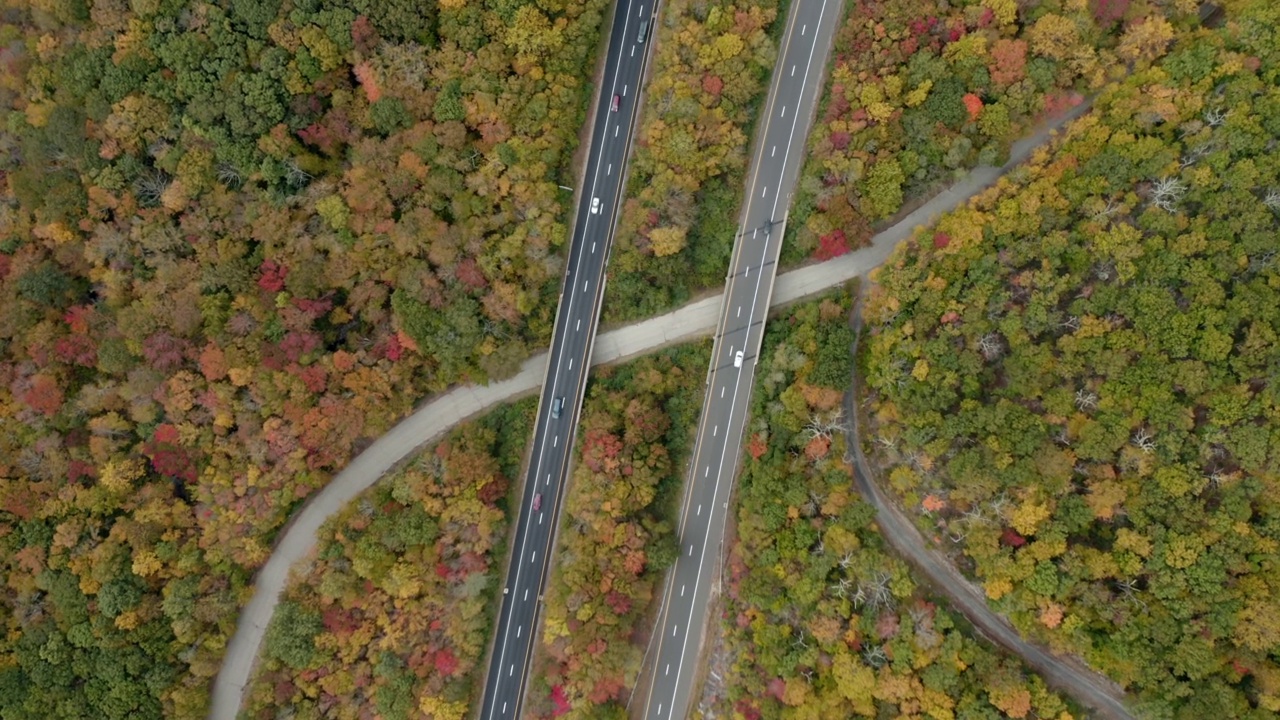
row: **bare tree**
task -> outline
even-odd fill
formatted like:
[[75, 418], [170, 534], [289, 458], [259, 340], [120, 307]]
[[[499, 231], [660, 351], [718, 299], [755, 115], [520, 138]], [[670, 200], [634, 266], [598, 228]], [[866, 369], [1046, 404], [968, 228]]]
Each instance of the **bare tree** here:
[[1144, 428], [1136, 432], [1132, 438], [1132, 443], [1146, 454], [1152, 453], [1155, 449], [1154, 437]]
[[889, 588], [889, 583], [892, 577], [882, 572], [877, 574], [876, 579], [870, 583], [867, 589], [869, 597], [868, 602], [868, 606], [873, 609], [881, 607], [890, 608], [893, 604], [893, 598]]
[[876, 443], [886, 450], [895, 449], [897, 448], [897, 438], [890, 438], [883, 435], [878, 435], [876, 439]]
[[1272, 268], [1276, 262], [1277, 254], [1276, 250], [1269, 250], [1265, 252], [1256, 254], [1250, 257], [1249, 268], [1250, 272], [1257, 273], [1266, 271]]
[[845, 598], [853, 584], [848, 578], [840, 578], [835, 585], [832, 585], [830, 589], [840, 598]]
[[1092, 219], [1098, 222], [1109, 218], [1117, 213], [1122, 209], [1122, 205], [1112, 199], [1107, 199], [1104, 205], [1093, 214]]
[[1003, 352], [1003, 344], [998, 333], [992, 332], [984, 335], [979, 339], [978, 346], [979, 351], [987, 361], [992, 361], [1000, 357]]
[[660, 104], [659, 114], [664, 114], [670, 111], [674, 103], [675, 97], [675, 93], [674, 89], [669, 89], [661, 99]]
[[1205, 112], [1204, 121], [1209, 127], [1214, 128], [1222, 126], [1232, 112], [1218, 108], [1213, 108]]
[[1280, 212], [1280, 189], [1274, 188], [1269, 188], [1263, 200], [1264, 205], [1273, 211]]
[[292, 158], [284, 162], [285, 168], [285, 177], [286, 181], [291, 187], [298, 188], [305, 186], [313, 179], [312, 175], [301, 168]]
[[985, 525], [990, 523], [989, 519], [985, 515], [980, 505], [976, 505], [961, 515], [970, 524]]
[[171, 182], [171, 177], [159, 169], [151, 169], [138, 177], [134, 184], [135, 193], [141, 205], [145, 207], [153, 207], [159, 204], [164, 193]]
[[1005, 516], [1005, 511], [1009, 504], [1009, 500], [1005, 494], [1002, 493], [990, 502], [990, 508], [995, 516], [1003, 520], [1008, 520]]
[[1177, 204], [1188, 188], [1179, 178], [1164, 177], [1153, 184], [1151, 193], [1153, 202], [1157, 207], [1168, 212], [1175, 212]]
[[510, 337], [509, 333], [499, 324], [487, 318], [482, 322], [482, 329], [485, 335], [494, 337], [498, 339], [504, 340]]
[[446, 469], [445, 462], [441, 457], [434, 453], [424, 453], [419, 456], [418, 465], [423, 472], [437, 480], [443, 478]]
[[218, 165], [216, 171], [216, 176], [219, 182], [230, 188], [235, 189], [239, 188], [243, 183], [244, 179], [240, 171], [233, 165], [224, 161]]
[[1123, 598], [1128, 601], [1133, 602], [1144, 608], [1147, 608], [1147, 603], [1138, 597], [1137, 581], [1134, 579], [1126, 579], [1117, 582], [1117, 586]]
[[802, 629], [798, 635], [796, 639], [792, 644], [792, 646], [801, 649], [808, 649], [808, 645], [805, 640], [805, 633]]
[[1180, 168], [1184, 169], [1193, 165], [1200, 160], [1209, 155], [1213, 148], [1212, 144], [1205, 144], [1189, 151], [1180, 158]]
[[813, 490], [809, 490], [807, 498], [801, 509], [802, 513], [807, 517], [813, 517], [820, 514], [822, 506], [826, 499], [822, 494], [818, 493]]
[[1096, 409], [1099, 398], [1095, 393], [1083, 389], [1076, 391], [1075, 400], [1075, 404], [1079, 410]]
[[866, 663], [874, 668], [879, 668], [886, 664], [888, 660], [882, 645], [878, 645], [867, 649], [863, 653], [863, 658]]
[[821, 437], [827, 439], [831, 439], [834, 433], [838, 431], [842, 433], [847, 430], [847, 424], [843, 416], [844, 412], [843, 407], [838, 407], [827, 415], [812, 414], [803, 431], [810, 439]]

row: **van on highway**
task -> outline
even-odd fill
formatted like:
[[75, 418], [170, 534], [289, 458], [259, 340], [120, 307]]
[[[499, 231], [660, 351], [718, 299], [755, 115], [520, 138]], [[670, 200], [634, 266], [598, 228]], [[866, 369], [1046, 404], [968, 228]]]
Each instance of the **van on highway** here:
[[648, 19], [640, 23], [637, 38], [637, 42], [643, 43], [646, 40], [650, 22]]
[[736, 354], [734, 360], [734, 368], [741, 368], [744, 356], [744, 352], [740, 350]]
[[600, 214], [600, 199], [597, 197], [593, 197], [591, 207], [591, 214]]
[[563, 397], [553, 399], [551, 411], [552, 417], [557, 419], [560, 418], [563, 407]]

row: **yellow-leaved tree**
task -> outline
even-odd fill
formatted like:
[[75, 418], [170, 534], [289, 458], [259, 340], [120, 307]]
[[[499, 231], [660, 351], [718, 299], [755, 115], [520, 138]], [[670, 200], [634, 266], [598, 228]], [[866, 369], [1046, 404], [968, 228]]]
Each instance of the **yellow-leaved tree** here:
[[1155, 15], [1142, 21], [1129, 26], [1121, 38], [1117, 50], [1120, 57], [1128, 62], [1140, 65], [1145, 65], [1163, 56], [1174, 38], [1174, 28], [1163, 16]]

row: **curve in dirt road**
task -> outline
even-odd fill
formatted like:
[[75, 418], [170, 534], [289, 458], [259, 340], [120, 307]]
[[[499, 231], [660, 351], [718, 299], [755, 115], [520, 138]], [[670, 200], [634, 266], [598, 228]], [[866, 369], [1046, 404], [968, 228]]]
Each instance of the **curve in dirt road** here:
[[[461, 386], [426, 403], [370, 445], [304, 505], [295, 517], [283, 528], [271, 555], [256, 575], [252, 598], [242, 610], [212, 690], [210, 720], [235, 720], [266, 630], [288, 579], [290, 569], [314, 551], [320, 526], [397, 464], [456, 425], [502, 403], [536, 392], [546, 372], [546, 353], [527, 359], [516, 376], [484, 386]], [[1012, 147], [1008, 162], [1002, 167], [979, 167], [963, 179], [873, 238], [869, 246], [843, 256], [782, 274], [777, 279], [770, 307], [777, 307], [808, 297], [865, 274], [881, 264], [898, 242], [910, 236], [916, 226], [926, 224], [982, 191], [1048, 139], [1052, 131], [1087, 111], [1087, 102]], [[711, 335], [716, 327], [722, 303], [721, 293], [691, 303], [673, 312], [597, 335], [591, 365], [623, 361], [664, 347]]]
[[[907, 516], [887, 495], [876, 482], [860, 443], [857, 407], [857, 373], [856, 364], [845, 400], [845, 410], [851, 421], [847, 430], [847, 444], [854, 452], [854, 482], [858, 491], [876, 511], [876, 519], [881, 534], [896, 551], [926, 577], [933, 589], [941, 594], [989, 639], [1021, 658], [1050, 685], [1070, 696], [1082, 705], [1111, 720], [1134, 720], [1123, 701], [1124, 691], [1114, 682], [1089, 668], [1079, 658], [1058, 656], [1024, 640], [1008, 621], [991, 610], [982, 594], [938, 551], [926, 545], [924, 538]], [[861, 331], [861, 292], [853, 310], [855, 339], [852, 352], [856, 360]]]

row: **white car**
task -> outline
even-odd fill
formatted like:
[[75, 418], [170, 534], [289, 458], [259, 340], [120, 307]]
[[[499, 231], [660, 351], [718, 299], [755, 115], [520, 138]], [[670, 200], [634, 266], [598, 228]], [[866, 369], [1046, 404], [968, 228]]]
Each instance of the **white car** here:
[[738, 351], [735, 356], [734, 363], [734, 368], [741, 368], [744, 356], [744, 351]]
[[591, 214], [600, 214], [600, 201], [598, 197], [594, 197], [592, 201], [591, 208]]

